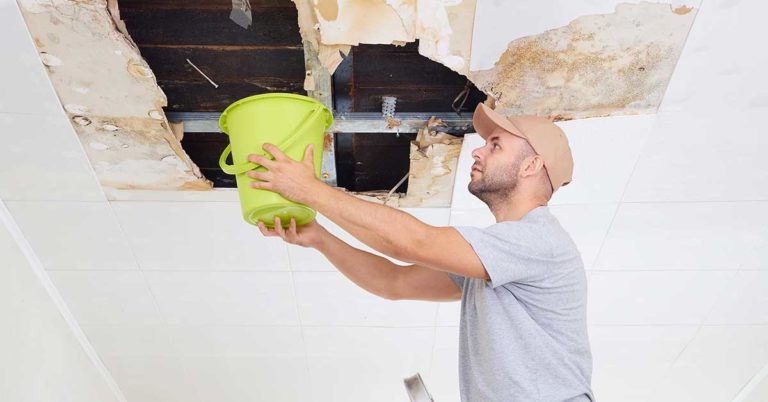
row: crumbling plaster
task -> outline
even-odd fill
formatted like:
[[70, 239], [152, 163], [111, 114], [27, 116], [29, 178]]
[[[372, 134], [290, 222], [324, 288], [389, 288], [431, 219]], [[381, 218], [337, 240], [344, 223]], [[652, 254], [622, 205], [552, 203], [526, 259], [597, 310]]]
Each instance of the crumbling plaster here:
[[[523, 1], [399, 0], [358, 1], [344, 0], [294, 0], [300, 9], [304, 7], [304, 16], [300, 21], [302, 35], [311, 35], [320, 48], [331, 46], [353, 46], [362, 43], [388, 43], [399, 45], [419, 39], [419, 53], [466, 76], [492, 99], [498, 110], [506, 114], [533, 114], [565, 119], [656, 112], [694, 19], [699, 0], [682, 3], [570, 0]], [[323, 63], [331, 73], [342, 59], [338, 52], [333, 63]]]
[[212, 187], [182, 149], [179, 139], [173, 134], [162, 108], [167, 101], [152, 72], [127, 34], [113, 3], [109, 4], [106, 0], [19, 0], [19, 6], [58, 96], [77, 133], [102, 186], [120, 189], [205, 190]]

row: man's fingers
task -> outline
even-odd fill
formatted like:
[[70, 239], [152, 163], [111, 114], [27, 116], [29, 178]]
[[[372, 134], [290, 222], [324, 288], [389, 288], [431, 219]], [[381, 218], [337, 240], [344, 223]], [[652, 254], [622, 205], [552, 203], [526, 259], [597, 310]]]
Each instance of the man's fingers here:
[[269, 170], [273, 169], [275, 166], [275, 162], [268, 158], [262, 155], [254, 154], [250, 154], [247, 158], [248, 161], [254, 163], [258, 165], [263, 166]]
[[270, 231], [262, 221], [258, 221], [258, 226], [260, 231], [264, 236], [271, 237], [277, 236], [277, 234]]
[[291, 218], [289, 226], [288, 237], [289, 241], [293, 243], [297, 241], [298, 240], [297, 227], [295, 218]]
[[283, 161], [289, 159], [278, 147], [272, 144], [268, 143], [264, 143], [262, 147], [263, 149], [269, 153], [278, 161]]
[[259, 180], [264, 181], [272, 181], [274, 176], [273, 173], [269, 172], [270, 171], [265, 172], [252, 170], [247, 173], [247, 174], [250, 178]]
[[284, 239], [285, 240], [287, 240], [286, 237], [285, 231], [282, 226], [281, 221], [279, 217], [275, 217], [274, 223], [275, 229], [274, 229], [280, 237]]
[[255, 181], [250, 183], [251, 188], [260, 189], [274, 191], [274, 186], [272, 182], [259, 182]]
[[314, 168], [314, 164], [313, 160], [314, 156], [314, 146], [313, 144], [309, 144], [306, 149], [305, 152], [303, 160], [304, 163]]

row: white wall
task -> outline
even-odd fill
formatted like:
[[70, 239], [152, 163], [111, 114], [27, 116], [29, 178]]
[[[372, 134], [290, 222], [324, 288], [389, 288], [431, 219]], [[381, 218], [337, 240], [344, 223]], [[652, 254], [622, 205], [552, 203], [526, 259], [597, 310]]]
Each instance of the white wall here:
[[120, 402], [86, 353], [68, 325], [3, 222], [0, 220], [0, 325], [0, 400], [8, 402]]

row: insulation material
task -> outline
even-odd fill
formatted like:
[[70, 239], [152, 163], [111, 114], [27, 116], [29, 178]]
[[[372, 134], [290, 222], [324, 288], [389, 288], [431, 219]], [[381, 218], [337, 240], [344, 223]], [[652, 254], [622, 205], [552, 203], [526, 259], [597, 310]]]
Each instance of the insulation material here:
[[104, 0], [81, 0], [76, 2], [63, 0], [19, 0], [20, 7], [58, 96], [78, 135], [102, 185], [119, 189], [187, 190], [205, 190], [213, 188], [182, 149], [179, 139], [171, 130], [162, 108], [167, 105], [166, 97], [159, 87], [151, 70], [141, 56], [137, 48], [127, 35], [119, 17], [110, 13], [110, 8], [116, 10], [115, 3]]

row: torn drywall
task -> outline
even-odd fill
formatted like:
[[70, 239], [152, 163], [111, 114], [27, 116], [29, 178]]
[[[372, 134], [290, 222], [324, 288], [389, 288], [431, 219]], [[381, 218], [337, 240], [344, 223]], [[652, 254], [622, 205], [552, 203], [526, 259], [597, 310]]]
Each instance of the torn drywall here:
[[475, 0], [457, 1], [425, 0], [384, 0], [374, 1], [334, 0], [293, 0], [297, 7], [301, 36], [319, 50], [321, 63], [332, 74], [342, 59], [340, 51], [344, 54], [348, 53], [351, 46], [362, 43], [402, 45], [419, 39], [419, 50], [421, 54], [444, 64], [460, 73], [467, 71], [469, 64], [469, 55]]
[[477, 87], [496, 100], [496, 107], [503, 114], [532, 114], [550, 116], [560, 119], [655, 112], [660, 103], [694, 17], [693, 12], [683, 12], [666, 4], [644, 2], [639, 4], [620, 4], [614, 13], [579, 17], [566, 26], [512, 41], [491, 69], [470, 72], [469, 77]]
[[[332, 46], [391, 43], [396, 45], [419, 40], [419, 53], [466, 76], [491, 98], [504, 114], [539, 114], [561, 119], [656, 112], [694, 18], [698, 0], [670, 3], [575, 0], [545, 0], [541, 2], [494, 2], [422, 0], [384, 0], [363, 2], [347, 0], [297, 0], [302, 35], [321, 48]], [[341, 60], [337, 50], [334, 62], [322, 62], [331, 73]]]
[[154, 75], [125, 31], [119, 17], [110, 13], [110, 9], [116, 10], [116, 3], [105, 0], [19, 0], [20, 7], [58, 96], [67, 112], [102, 185], [119, 189], [194, 190], [211, 189], [211, 185], [182, 149], [180, 142], [171, 130], [162, 108], [167, 105], [166, 97], [157, 85]]
[[415, 140], [411, 144], [408, 190], [405, 197], [399, 200], [399, 207], [450, 207], [455, 179], [457, 165], [463, 139], [455, 136], [437, 131], [439, 127], [445, 126], [440, 120], [433, 117], [428, 122], [425, 128], [420, 130]]

